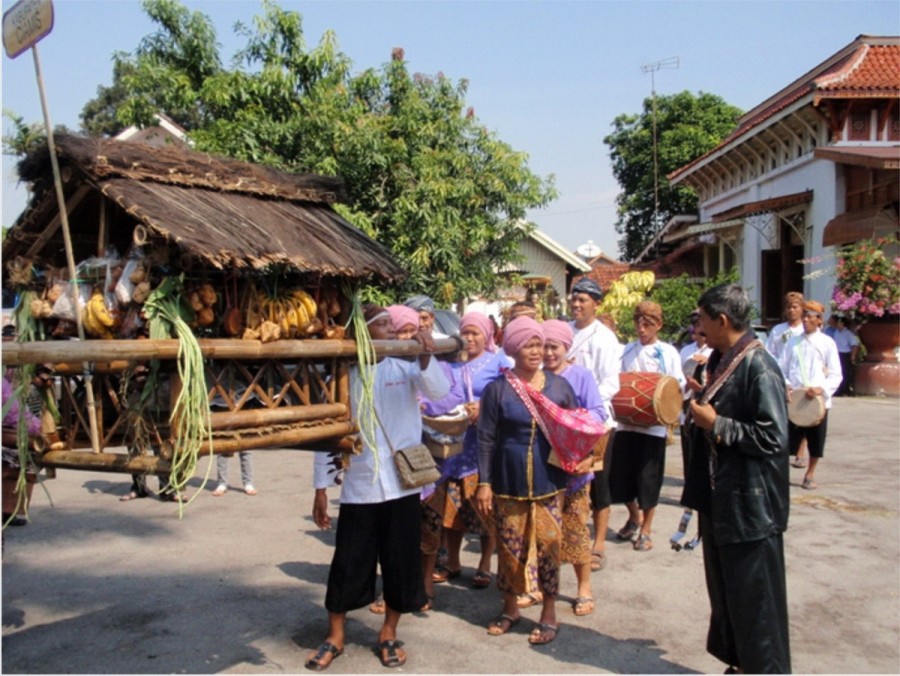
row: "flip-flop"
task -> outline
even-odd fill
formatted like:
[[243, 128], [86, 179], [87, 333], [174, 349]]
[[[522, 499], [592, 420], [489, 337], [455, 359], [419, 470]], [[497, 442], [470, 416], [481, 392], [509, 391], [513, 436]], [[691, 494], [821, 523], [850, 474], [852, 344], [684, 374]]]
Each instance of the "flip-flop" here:
[[438, 583], [443, 583], [460, 577], [462, 572], [461, 568], [456, 570], [451, 570], [444, 566], [440, 566], [435, 569], [432, 575], [433, 582]]
[[124, 502], [148, 497], [147, 493], [141, 494], [136, 491], [132, 490], [127, 494], [119, 498], [119, 500]]
[[[338, 648], [329, 641], [325, 641], [320, 645], [315, 654], [308, 658], [304, 665], [307, 669], [315, 671], [323, 671], [330, 667], [332, 663], [335, 659], [343, 654], [343, 648]], [[330, 653], [331, 657], [327, 663], [321, 663], [322, 659]]]
[[[529, 643], [533, 645], [543, 645], [551, 643], [556, 637], [559, 631], [559, 625], [556, 626], [544, 623], [538, 623], [528, 639]], [[549, 638], [545, 638], [549, 634]]]
[[592, 572], [603, 570], [607, 565], [607, 558], [604, 552], [592, 551], [591, 554], [590, 568]]
[[619, 541], [627, 541], [633, 539], [635, 535], [637, 535], [642, 524], [628, 520], [625, 525], [618, 531], [616, 536]]
[[634, 541], [633, 546], [634, 550], [639, 551], [650, 551], [653, 547], [653, 543], [650, 535], [642, 534]]
[[472, 587], [476, 589], [485, 589], [491, 585], [493, 578], [491, 573], [478, 570], [473, 577]]
[[807, 490], [813, 490], [817, 489], [817, 483], [807, 477], [805, 477], [800, 487]]
[[578, 596], [573, 603], [573, 611], [576, 616], [585, 616], [594, 612], [595, 606], [594, 598], [587, 596]]
[[[489, 623], [487, 630], [488, 635], [495, 636], [503, 635], [510, 632], [521, 620], [521, 616], [516, 617], [512, 617], [506, 614], [501, 614]], [[506, 622], [507, 626], [504, 630], [503, 626], [504, 622]]]
[[384, 615], [386, 612], [386, 602], [382, 599], [378, 599], [369, 605], [368, 609], [371, 613], [380, 615]]
[[[406, 662], [406, 656], [396, 652], [402, 646], [402, 642], [395, 640], [386, 640], [378, 643], [374, 649], [378, 656], [383, 666], [387, 668], [395, 668], [403, 666]], [[385, 651], [387, 651], [387, 658], [385, 658]]]

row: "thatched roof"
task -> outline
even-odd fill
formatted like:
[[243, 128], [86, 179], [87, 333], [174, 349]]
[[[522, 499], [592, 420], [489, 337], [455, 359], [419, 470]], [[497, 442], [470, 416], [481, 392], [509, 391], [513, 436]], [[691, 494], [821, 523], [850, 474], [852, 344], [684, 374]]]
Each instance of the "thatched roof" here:
[[[110, 239], [122, 254], [129, 243], [135, 225], [144, 225], [151, 238], [165, 239], [215, 268], [260, 269], [274, 263], [289, 265], [298, 271], [363, 278], [371, 275], [394, 281], [405, 274], [383, 247], [339, 216], [330, 206], [339, 196], [343, 185], [339, 179], [308, 174], [295, 174], [194, 151], [179, 145], [153, 147], [139, 143], [60, 136], [55, 139], [68, 202], [70, 226], [76, 249], [91, 256], [97, 247], [98, 215], [106, 199], [122, 208], [111, 213]], [[3, 246], [4, 257], [26, 254], [59, 215], [53, 190], [49, 152], [45, 148], [26, 157], [19, 165], [20, 176], [36, 189], [31, 204], [19, 218]], [[58, 232], [41, 245], [40, 254], [46, 258], [59, 254], [61, 238]]]

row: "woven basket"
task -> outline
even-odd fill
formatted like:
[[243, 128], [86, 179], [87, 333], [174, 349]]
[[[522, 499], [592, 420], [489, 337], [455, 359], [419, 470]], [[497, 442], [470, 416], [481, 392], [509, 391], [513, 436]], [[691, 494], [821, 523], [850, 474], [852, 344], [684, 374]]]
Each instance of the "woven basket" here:
[[443, 416], [437, 417], [423, 416], [422, 419], [424, 424], [439, 433], [451, 436], [460, 436], [464, 434], [469, 425], [469, 421], [468, 417], [452, 416]]
[[439, 459], [445, 459], [458, 454], [463, 450], [463, 442], [444, 443], [437, 441], [426, 434], [423, 437], [424, 443], [428, 448], [434, 458]]

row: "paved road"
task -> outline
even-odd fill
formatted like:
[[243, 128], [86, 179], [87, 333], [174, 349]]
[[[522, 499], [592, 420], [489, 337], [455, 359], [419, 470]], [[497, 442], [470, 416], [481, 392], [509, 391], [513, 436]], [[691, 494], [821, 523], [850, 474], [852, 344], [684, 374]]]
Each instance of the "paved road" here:
[[[255, 452], [257, 497], [233, 490], [220, 499], [202, 493], [179, 521], [174, 506], [151, 499], [120, 503], [130, 481], [122, 475], [66, 471], [47, 483], [49, 497], [37, 488], [28, 527], [7, 529], [4, 535], [2, 673], [296, 673], [326, 632], [323, 598], [334, 533], [318, 532], [311, 520], [311, 453], [296, 451]], [[626, 545], [609, 542], [610, 567], [594, 576], [598, 609], [593, 615], [576, 618], [568, 608], [576, 588], [571, 568], [565, 569], [558, 614], [563, 626], [557, 640], [547, 647], [530, 647], [525, 640], [539, 613], [532, 607], [512, 635], [488, 638], [483, 627], [500, 608], [496, 588], [476, 592], [468, 587], [478, 555], [472, 539], [463, 552], [464, 577], [438, 587], [437, 611], [403, 618], [399, 632], [410, 654], [405, 673], [593, 673], [597, 672], [720, 673], [724, 666], [704, 652], [708, 611], [700, 552], [673, 552], [665, 543], [680, 519], [681, 453], [672, 445], [653, 551], [639, 554]], [[801, 491], [802, 470], [792, 469], [792, 515], [786, 541], [793, 664], [798, 673], [900, 673], [900, 526], [900, 455], [898, 445], [899, 402], [873, 399], [838, 399], [831, 417], [828, 448], [818, 474], [819, 491]], [[330, 673], [384, 673], [371, 649], [381, 620], [363, 609], [349, 615], [347, 653], [333, 663]], [[615, 507], [612, 525], [617, 529], [626, 518], [623, 507]], [[231, 465], [232, 478], [239, 476], [236, 458]]]

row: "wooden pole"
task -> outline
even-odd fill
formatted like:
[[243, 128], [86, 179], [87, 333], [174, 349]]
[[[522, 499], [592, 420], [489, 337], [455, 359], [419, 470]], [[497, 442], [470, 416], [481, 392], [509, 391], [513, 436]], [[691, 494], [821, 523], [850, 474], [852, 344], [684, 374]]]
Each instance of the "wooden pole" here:
[[[81, 362], [114, 362], [118, 360], [140, 362], [154, 359], [177, 360], [179, 345], [178, 339], [143, 340], [34, 341], [21, 343], [5, 343], [2, 352], [3, 363], [8, 366], [25, 364]], [[294, 361], [300, 359], [321, 359], [337, 357], [356, 358], [356, 346], [353, 340], [283, 340], [266, 343], [252, 340], [230, 339], [199, 339], [199, 343], [204, 358], [225, 360], [233, 359]], [[379, 341], [373, 341], [377, 356], [416, 356], [422, 352], [420, 344], [415, 341]], [[448, 338], [435, 340], [435, 354], [452, 353], [460, 348], [456, 339]]]
[[[52, 126], [44, 88], [43, 79], [38, 50], [36, 44], [31, 46], [42, 108], [58, 206], [60, 214], [60, 221], [63, 233], [73, 303], [75, 310], [76, 323], [79, 340], [85, 342], [85, 337], [82, 318], [82, 310], [79, 300], [76, 269], [66, 206], [58, 160], [56, 153]], [[97, 423], [97, 412], [94, 398], [93, 381], [89, 362], [84, 362], [83, 367], [91, 440], [94, 453], [100, 453], [99, 433]]]
[[335, 404], [315, 404], [304, 406], [285, 406], [272, 409], [252, 409], [236, 411], [214, 412], [210, 415], [211, 426], [213, 430], [224, 430], [257, 427], [315, 420], [345, 418], [348, 414], [347, 406], [341, 403]]

